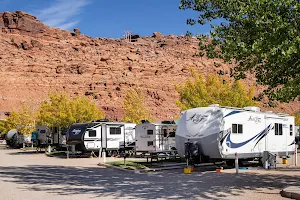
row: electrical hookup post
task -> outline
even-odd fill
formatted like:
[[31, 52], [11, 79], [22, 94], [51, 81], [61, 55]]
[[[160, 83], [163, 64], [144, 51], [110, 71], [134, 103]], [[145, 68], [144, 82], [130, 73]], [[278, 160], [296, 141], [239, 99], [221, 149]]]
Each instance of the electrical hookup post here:
[[236, 151], [235, 156], [235, 165], [236, 171], [236, 175], [238, 175], [239, 171], [238, 159], [238, 155]]
[[297, 145], [295, 143], [294, 157], [295, 155], [295, 166], [297, 166]]

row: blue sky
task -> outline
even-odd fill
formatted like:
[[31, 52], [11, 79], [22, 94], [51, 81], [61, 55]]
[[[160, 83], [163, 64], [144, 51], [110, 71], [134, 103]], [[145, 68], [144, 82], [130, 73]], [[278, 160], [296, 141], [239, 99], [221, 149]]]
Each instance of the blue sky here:
[[0, 12], [21, 10], [37, 16], [39, 20], [53, 27], [70, 30], [74, 28], [79, 28], [81, 32], [92, 37], [107, 37], [118, 38], [123, 37], [125, 29], [142, 36], [151, 36], [153, 32], [160, 32], [165, 35], [169, 34], [182, 35], [189, 31], [195, 34], [200, 33], [207, 34], [210, 29], [210, 25], [200, 26], [202, 25], [190, 26], [186, 24], [186, 18], [197, 16], [197, 12], [180, 10], [179, 9], [180, 0], [93, 0], [0, 0]]

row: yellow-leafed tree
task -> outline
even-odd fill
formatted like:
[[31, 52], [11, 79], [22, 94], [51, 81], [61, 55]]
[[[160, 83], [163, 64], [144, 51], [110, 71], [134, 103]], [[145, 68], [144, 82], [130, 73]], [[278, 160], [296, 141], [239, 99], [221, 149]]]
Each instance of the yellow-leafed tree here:
[[104, 117], [104, 113], [97, 108], [95, 102], [91, 101], [91, 100], [84, 96], [80, 96], [72, 98], [68, 97], [66, 93], [59, 92], [55, 92], [49, 93], [49, 101], [42, 102], [38, 111], [38, 123], [50, 127], [68, 127], [74, 123], [91, 122], [89, 121], [100, 119]]
[[19, 134], [24, 135], [30, 135], [35, 129], [36, 121], [36, 117], [35, 113], [27, 104], [23, 104], [20, 110], [21, 111], [12, 111], [9, 116], [3, 124], [4, 124], [4, 128], [6, 132], [12, 129], [18, 129]]
[[258, 102], [253, 100], [254, 96], [254, 87], [248, 88], [242, 81], [236, 81], [230, 82], [230, 79], [222, 77], [221, 76], [212, 74], [207, 76], [206, 79], [199, 73], [196, 73], [192, 68], [191, 72], [192, 74], [192, 78], [188, 78], [186, 82], [175, 86], [176, 90], [180, 94], [179, 100], [176, 101], [177, 106], [182, 110], [185, 110], [198, 107], [205, 107], [211, 104], [219, 104], [222, 106], [241, 107], [258, 105]]
[[296, 126], [300, 126], [300, 111], [299, 111], [294, 114], [295, 118], [295, 124]]
[[122, 120], [126, 122], [132, 122], [137, 124], [142, 122], [140, 121], [144, 120], [153, 121], [154, 119], [149, 110], [146, 106], [145, 103], [145, 98], [143, 93], [141, 89], [138, 88], [136, 89], [129, 88], [126, 92], [125, 99], [124, 97], [123, 103], [124, 115]]
[[72, 99], [72, 104], [74, 113], [73, 115], [75, 119], [75, 123], [90, 122], [88, 121], [102, 119], [106, 116], [105, 115], [102, 111], [98, 109], [94, 101], [91, 100], [85, 96], [77, 96]]

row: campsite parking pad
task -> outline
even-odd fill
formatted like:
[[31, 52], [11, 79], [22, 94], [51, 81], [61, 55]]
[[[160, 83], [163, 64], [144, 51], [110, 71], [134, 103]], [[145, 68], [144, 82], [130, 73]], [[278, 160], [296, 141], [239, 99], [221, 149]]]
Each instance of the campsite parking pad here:
[[191, 174], [183, 174], [183, 170], [179, 169], [174, 170], [143, 174], [130, 173], [112, 169], [97, 166], [99, 159], [82, 158], [70, 159], [61, 159], [50, 157], [32, 152], [25, 152], [18, 150], [7, 149], [0, 145], [0, 199], [13, 200], [27, 200], [79, 199], [156, 199], [265, 199], [287, 199], [280, 196], [279, 192], [284, 188], [288, 186], [296, 186], [300, 181], [300, 168], [283, 168], [276, 171], [254, 170], [241, 170], [239, 175], [237, 176], [234, 169], [225, 170], [221, 173], [217, 173], [213, 171], [198, 171]]

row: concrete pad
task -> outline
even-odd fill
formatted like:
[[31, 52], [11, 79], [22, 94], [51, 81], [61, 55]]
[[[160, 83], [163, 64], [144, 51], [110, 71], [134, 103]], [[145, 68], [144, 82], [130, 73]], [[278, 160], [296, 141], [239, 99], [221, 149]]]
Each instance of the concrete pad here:
[[291, 186], [289, 187], [288, 187], [282, 190], [280, 193], [282, 197], [285, 197], [293, 199], [300, 200], [300, 186]]

